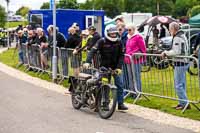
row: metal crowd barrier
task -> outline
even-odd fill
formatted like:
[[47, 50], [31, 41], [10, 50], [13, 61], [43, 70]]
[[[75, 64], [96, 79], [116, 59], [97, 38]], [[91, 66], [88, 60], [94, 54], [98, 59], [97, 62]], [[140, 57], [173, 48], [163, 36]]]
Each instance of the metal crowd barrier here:
[[[62, 69], [62, 79], [61, 81], [69, 77], [70, 76], [77, 76], [78, 73], [84, 70], [81, 69], [82, 64], [85, 62], [87, 55], [88, 51], [83, 51], [76, 54], [73, 54], [74, 49], [66, 48], [68, 49], [64, 48], [60, 48], [60, 57]], [[99, 67], [100, 57], [98, 53], [97, 53], [93, 59], [92, 64], [93, 67], [97, 68]]]
[[[22, 50], [23, 52], [25, 65], [28, 67], [27, 70], [31, 70], [31, 69], [37, 72], [37, 73], [41, 75], [44, 73], [52, 74], [52, 64], [53, 48], [51, 47], [43, 49], [41, 49], [39, 45], [35, 44], [29, 46], [25, 44], [22, 45]], [[87, 53], [88, 52], [84, 51], [81, 53], [73, 54], [74, 49], [58, 48], [56, 48], [57, 57], [57, 67], [58, 77], [59, 75], [61, 79], [60, 82], [62, 82], [62, 81], [70, 76], [75, 76], [81, 71], [80, 67], [83, 63], [84, 62], [86, 57], [87, 57]], [[99, 55], [96, 55], [93, 61], [95, 64], [93, 62], [93, 66], [99, 67]], [[47, 66], [46, 65], [44, 66], [41, 61], [43, 57], [43, 60], [46, 60]]]
[[38, 72], [42, 71], [41, 58], [41, 54], [39, 45], [35, 44], [32, 45], [28, 47], [29, 51], [29, 54], [28, 55], [30, 60], [29, 61], [29, 70], [32, 69]]
[[[200, 92], [199, 65], [198, 61], [195, 57], [189, 56], [180, 56], [164, 58], [160, 56], [162, 55], [156, 54], [145, 54], [137, 53], [132, 56], [128, 55], [125, 55], [125, 67], [127, 68], [128, 72], [128, 88], [124, 89], [131, 94], [136, 96], [135, 103], [141, 96], [145, 96], [147, 99], [147, 96], [152, 96], [174, 100], [183, 101], [188, 103], [186, 105], [182, 112], [184, 112], [190, 103], [193, 105], [200, 111], [200, 109], [196, 104], [200, 103]], [[185, 85], [186, 89], [187, 100], [182, 99], [177, 97], [177, 92], [175, 89], [175, 85], [174, 80], [176, 75], [174, 74], [175, 70], [184, 73], [185, 71], [192, 70], [197, 72], [197, 75], [186, 72], [186, 84], [182, 84]], [[184, 76], [183, 77], [179, 77], [178, 76], [179, 80], [183, 80]], [[176, 66], [181, 66], [178, 70]]]
[[27, 44], [22, 44], [21, 47], [22, 53], [23, 51], [23, 56], [24, 64], [27, 65], [28, 65], [29, 61], [28, 63], [28, 54], [27, 56], [28, 52], [28, 49], [26, 45]]
[[[187, 106], [183, 109], [183, 113], [186, 108], [190, 103], [196, 107], [200, 112], [200, 108], [196, 105], [200, 102], [200, 83], [199, 62], [195, 57], [191, 56], [180, 56], [164, 58], [157, 54], [145, 54], [137, 53], [132, 56], [128, 55], [125, 55], [125, 62], [123, 65], [123, 81], [125, 90], [127, 94], [131, 94], [135, 99], [135, 103], [142, 96], [148, 99], [147, 95], [148, 96], [152, 96], [174, 100], [183, 101], [185, 100], [178, 98], [177, 93], [175, 89], [174, 78], [174, 72], [177, 65], [186, 66], [190, 69], [186, 73], [186, 92], [188, 100], [187, 101]], [[51, 46], [50, 48], [41, 50], [39, 46], [35, 44], [30, 46], [23, 44], [21, 50], [22, 48], [24, 59], [24, 63], [28, 66], [28, 70], [32, 69], [38, 72], [42, 72], [41, 75], [45, 72], [52, 73], [52, 63], [53, 49]], [[58, 73], [61, 77], [60, 83], [65, 79], [66, 79], [70, 76], [76, 76], [81, 70], [81, 66], [84, 62], [88, 52], [77, 53], [79, 54], [73, 54], [74, 49], [58, 48], [57, 47], [58, 67]], [[98, 68], [100, 64], [100, 55], [97, 53], [93, 60], [93, 67]], [[44, 68], [41, 63], [41, 53], [45, 55], [49, 68]], [[179, 71], [183, 70], [184, 73], [185, 69], [180, 69]]]
[[[43, 69], [43, 71], [42, 73], [46, 73], [45, 72], [49, 74], [52, 74], [52, 64], [53, 66], [52, 62], [53, 52], [53, 47], [49, 47], [47, 48], [46, 48], [42, 50], [42, 54], [44, 54], [44, 58], [45, 57], [47, 62], [47, 66], [41, 69]], [[60, 73], [60, 69], [61, 69], [59, 65], [60, 65], [60, 59], [59, 61], [60, 58], [59, 49], [57, 46], [56, 50], [57, 62], [57, 75], [62, 75]]]
[[66, 78], [68, 78], [69, 71], [68, 70], [68, 52], [66, 48], [60, 48], [60, 57], [62, 69], [61, 68], [62, 72], [62, 77], [63, 75], [62, 80], [64, 80]]

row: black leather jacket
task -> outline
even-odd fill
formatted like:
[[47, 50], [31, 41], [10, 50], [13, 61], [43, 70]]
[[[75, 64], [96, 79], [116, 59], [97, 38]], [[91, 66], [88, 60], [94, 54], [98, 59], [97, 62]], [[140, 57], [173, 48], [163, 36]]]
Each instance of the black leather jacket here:
[[100, 66], [104, 66], [104, 67], [113, 69], [113, 70], [118, 68], [121, 69], [123, 61], [123, 56], [121, 44], [121, 41], [119, 40], [115, 42], [110, 41], [107, 39], [101, 38], [103, 39], [98, 40], [95, 46], [93, 46], [91, 50], [88, 54], [87, 60], [86, 61], [87, 63], [91, 63], [93, 57], [96, 52], [99, 51], [100, 57]]

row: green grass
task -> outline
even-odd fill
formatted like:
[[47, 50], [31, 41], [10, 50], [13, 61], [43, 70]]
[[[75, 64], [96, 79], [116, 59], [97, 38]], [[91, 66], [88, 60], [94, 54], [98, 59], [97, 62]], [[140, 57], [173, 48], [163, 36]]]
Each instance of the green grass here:
[[[168, 69], [161, 69], [161, 70], [154, 68], [151, 69], [151, 71], [142, 73], [142, 86], [143, 92], [155, 94], [170, 97], [175, 98], [176, 96], [174, 88], [174, 77], [173, 68], [171, 67], [166, 68]], [[192, 76], [188, 73], [186, 74], [187, 80], [187, 95], [190, 101], [199, 101], [200, 103], [200, 96], [199, 81], [198, 76]]]
[[[18, 53], [16, 49], [15, 54], [14, 53], [14, 49], [9, 49], [9, 50], [4, 52], [1, 54], [0, 55], [0, 62], [1, 62], [9, 66], [17, 69], [23, 72], [25, 72], [26, 68], [25, 66], [22, 66], [18, 68], [16, 67], [18, 63], [18, 56], [17, 52]], [[36, 77], [38, 77], [44, 80], [51, 82], [52, 80], [50, 75], [46, 73], [45, 73], [41, 75], [39, 74], [41, 73], [38, 74], [32, 71], [27, 71], [26, 73], [31, 76]], [[65, 80], [60, 84], [63, 85], [65, 87], [69, 86], [68, 85], [67, 81]]]
[[[143, 106], [149, 108], [160, 110], [160, 111], [168, 113], [174, 115], [183, 117], [188, 118], [195, 120], [196, 120], [200, 121], [200, 111], [199, 111], [194, 107], [192, 105], [192, 109], [191, 110], [187, 110], [183, 113], [182, 114], [180, 110], [176, 110], [172, 108], [173, 106], [177, 105], [177, 101], [170, 100], [166, 99], [163, 99], [155, 97], [147, 97], [151, 100], [149, 101], [147, 100], [142, 97], [142, 98], [135, 103], [138, 105]], [[133, 99], [129, 97], [125, 101], [129, 103], [133, 103]]]
[[5, 27], [6, 28], [7, 28], [10, 27], [8, 28], [17, 27], [19, 25], [23, 25], [24, 26], [28, 24], [28, 21], [21, 21], [19, 22], [6, 22]]
[[[173, 98], [177, 98], [174, 88], [174, 78], [173, 69], [174, 68], [170, 67], [169, 68], [160, 70], [152, 67], [151, 71], [147, 72], [143, 72], [141, 76], [142, 78], [142, 91], [149, 94], [154, 94], [168, 97]], [[183, 113], [181, 113], [181, 110], [176, 110], [171, 107], [178, 105], [178, 101], [174, 101], [172, 100], [155, 97], [147, 97], [151, 100], [150, 101], [146, 100], [147, 99], [142, 98], [135, 103], [139, 105], [146, 107], [160, 110], [160, 111], [175, 115], [192, 119], [196, 120], [200, 120], [200, 111], [198, 111], [193, 105], [191, 110], [187, 110]], [[200, 101], [200, 96], [199, 81], [198, 76], [191, 76], [188, 72], [187, 74], [187, 95], [189, 100], [192, 101]], [[129, 97], [129, 98], [126, 99], [126, 102], [131, 103], [133, 103], [133, 99]], [[200, 104], [197, 105], [200, 107]]]
[[[173, 74], [171, 68], [160, 70], [153, 68], [150, 72], [142, 73], [142, 81], [143, 91], [146, 92], [151, 93], [158, 94], [171, 97], [175, 97], [175, 94], [173, 90]], [[156, 97], [149, 97], [150, 101], [148, 101], [142, 97], [140, 100], [138, 100], [136, 104], [139, 105], [149, 108], [157, 109], [157, 110], [178, 116], [184, 117], [200, 121], [200, 113], [197, 109], [192, 106], [192, 110], [187, 110], [183, 115], [180, 110], [178, 111], [171, 107], [177, 105], [177, 101], [170, 100], [168, 99], [164, 99]], [[24, 72], [25, 68], [25, 67], [16, 68], [18, 58], [17, 53], [13, 56], [14, 49], [11, 49], [1, 54], [0, 55], [0, 62]], [[191, 79], [187, 78], [187, 81], [192, 83], [191, 90], [194, 90], [192, 91], [188, 91], [189, 98], [195, 100], [197, 100], [193, 98], [195, 90], [199, 89], [194, 86], [198, 84], [198, 80], [196, 76], [192, 76]], [[34, 77], [38, 77], [44, 80], [50, 81], [51, 83], [51, 79], [48, 74], [44, 74], [40, 77], [35, 73], [31, 71], [30, 71], [26, 73]], [[129, 97], [125, 101], [129, 103], [133, 103], [133, 99]], [[66, 87], [68, 86], [67, 80], [66, 80], [61, 84]], [[198, 99], [200, 96], [199, 91], [197, 91], [196, 94]], [[165, 78], [160, 78], [162, 74], [166, 74]], [[164, 81], [163, 85], [162, 86], [161, 82]], [[72, 73], [72, 70], [70, 70], [70, 73]], [[151, 79], [152, 80], [147, 80], [147, 79]], [[187, 75], [187, 77], [191, 76]], [[197, 105], [200, 106], [200, 104]], [[172, 78], [167, 78], [170, 77]]]

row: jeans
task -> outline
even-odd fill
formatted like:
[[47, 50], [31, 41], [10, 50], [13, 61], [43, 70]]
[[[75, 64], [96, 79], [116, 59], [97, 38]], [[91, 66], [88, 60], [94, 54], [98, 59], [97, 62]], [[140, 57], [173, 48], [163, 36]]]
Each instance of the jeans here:
[[200, 66], [200, 48], [198, 51], [198, 56], [199, 68]]
[[[129, 79], [128, 75], [129, 77], [128, 72], [127, 66], [128, 65], [124, 64], [122, 66], [122, 74], [120, 75], [122, 79], [123, 89], [129, 89]], [[124, 96], [126, 96], [128, 92], [124, 92]]]
[[23, 52], [21, 50], [18, 52], [19, 60], [22, 64], [23, 62], [24, 64]]
[[[137, 91], [141, 92], [142, 91], [141, 86], [141, 64], [134, 64], [134, 70], [135, 78], [137, 89]], [[134, 91], [135, 93], [136, 91], [134, 85], [134, 80], [132, 72], [132, 66], [128, 64], [127, 66], [128, 70], [128, 73], [129, 77], [128, 75], [129, 79], [129, 89]]]
[[117, 100], [119, 105], [122, 104], [123, 104], [123, 89], [122, 76], [120, 75], [115, 75], [114, 78], [115, 85], [117, 86]]
[[141, 64], [134, 64], [135, 71], [135, 75], [136, 81], [137, 89], [140, 93], [142, 91], [141, 88]]
[[[179, 103], [180, 105], [185, 106], [187, 103], [188, 98], [187, 100], [186, 87], [186, 72], [189, 66], [190, 65], [186, 65], [184, 66], [175, 66], [174, 75], [175, 80], [174, 78], [175, 89], [179, 99], [182, 99], [178, 101], [180, 102]], [[181, 101], [181, 100], [185, 100], [186, 101]]]

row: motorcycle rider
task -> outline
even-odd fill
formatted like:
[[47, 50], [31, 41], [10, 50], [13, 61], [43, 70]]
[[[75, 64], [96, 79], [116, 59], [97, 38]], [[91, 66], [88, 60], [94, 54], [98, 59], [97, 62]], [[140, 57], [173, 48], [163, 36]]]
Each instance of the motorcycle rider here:
[[115, 85], [116, 85], [118, 89], [117, 91], [118, 109], [121, 110], [128, 110], [128, 108], [124, 105], [123, 98], [123, 88], [122, 81], [120, 77], [122, 71], [123, 57], [122, 47], [120, 39], [118, 37], [118, 31], [115, 25], [107, 25], [104, 32], [106, 38], [102, 38], [99, 40], [97, 42], [92, 48], [90, 52], [88, 54], [86, 61], [83, 65], [84, 68], [88, 68], [90, 65], [92, 61], [93, 56], [99, 51], [100, 56], [101, 58], [100, 63], [100, 67], [102, 67], [111, 68], [111, 69], [116, 71], [117, 73], [114, 77]]

